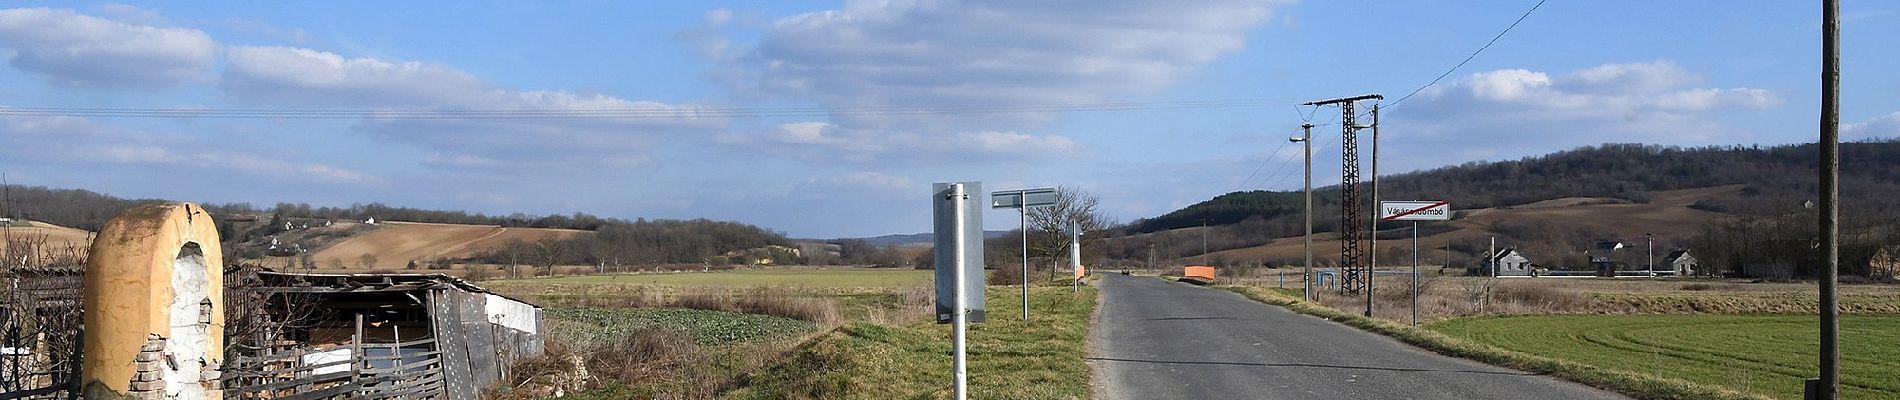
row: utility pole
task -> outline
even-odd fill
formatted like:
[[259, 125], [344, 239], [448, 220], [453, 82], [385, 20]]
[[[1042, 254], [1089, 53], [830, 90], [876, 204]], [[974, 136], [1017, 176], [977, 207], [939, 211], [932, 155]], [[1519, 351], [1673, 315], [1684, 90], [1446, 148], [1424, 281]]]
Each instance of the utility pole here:
[[1645, 233], [1646, 243], [1646, 269], [1649, 276], [1654, 277], [1656, 276], [1656, 270], [1654, 269], [1653, 250], [1653, 233]]
[[1342, 165], [1341, 184], [1341, 261], [1340, 268], [1344, 276], [1341, 283], [1342, 292], [1356, 294], [1370, 282], [1361, 274], [1370, 275], [1368, 268], [1364, 263], [1367, 224], [1361, 218], [1366, 205], [1360, 191], [1359, 171], [1360, 167], [1356, 131], [1367, 127], [1355, 123], [1356, 115], [1354, 108], [1357, 101], [1384, 99], [1380, 94], [1364, 95], [1308, 102], [1303, 105], [1339, 105], [1342, 113], [1341, 160]]
[[1313, 301], [1312, 290], [1312, 266], [1313, 262], [1312, 243], [1313, 224], [1312, 175], [1311, 129], [1314, 125], [1306, 123], [1302, 124], [1303, 132], [1301, 137], [1290, 139], [1293, 141], [1302, 143], [1304, 150], [1304, 207], [1305, 230], [1303, 241], [1304, 264], [1302, 277], [1303, 300]]
[[1838, 300], [1836, 291], [1839, 263], [1838, 241], [1839, 229], [1839, 139], [1840, 29], [1839, 0], [1823, 0], [1822, 91], [1819, 148], [1819, 185], [1820, 209], [1818, 215], [1821, 240], [1821, 257], [1825, 261], [1819, 284], [1820, 330], [1819, 381], [1811, 398], [1832, 400], [1838, 398], [1839, 376]]
[[[1372, 251], [1369, 257], [1369, 263], [1366, 275], [1366, 303], [1364, 316], [1369, 318], [1373, 317], [1374, 303], [1374, 289], [1373, 282], [1376, 274], [1378, 255], [1377, 238], [1379, 219], [1379, 212], [1375, 212], [1371, 215], [1370, 242]], [[1373, 120], [1372, 127], [1372, 155], [1371, 166], [1372, 206], [1378, 207], [1381, 200], [1379, 194], [1378, 154], [1379, 134], [1379, 103], [1374, 103], [1371, 114]]]

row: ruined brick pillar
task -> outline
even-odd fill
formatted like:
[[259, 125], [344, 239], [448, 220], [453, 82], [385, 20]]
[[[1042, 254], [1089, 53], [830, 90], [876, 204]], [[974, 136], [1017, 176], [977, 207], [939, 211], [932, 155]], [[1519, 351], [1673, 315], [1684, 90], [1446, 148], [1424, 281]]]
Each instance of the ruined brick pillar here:
[[200, 207], [192, 203], [146, 204], [126, 211], [108, 221], [93, 242], [85, 276], [85, 325], [81, 375], [84, 398], [95, 400], [124, 399], [168, 399], [197, 400], [222, 398], [217, 381], [223, 353], [223, 290], [220, 240], [212, 218]]

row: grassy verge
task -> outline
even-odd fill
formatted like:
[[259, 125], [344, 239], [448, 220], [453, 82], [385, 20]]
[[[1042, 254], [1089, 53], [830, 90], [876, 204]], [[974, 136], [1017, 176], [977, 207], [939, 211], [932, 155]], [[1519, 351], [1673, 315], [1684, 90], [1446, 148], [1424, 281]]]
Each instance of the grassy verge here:
[[[1430, 329], [1458, 337], [1523, 352], [1604, 367], [1676, 377], [1701, 384], [1723, 386], [1746, 393], [1756, 393], [1782, 398], [1800, 398], [1803, 379], [1815, 376], [1818, 353], [1817, 320], [1812, 316], [1776, 315], [1553, 315], [1541, 316], [1483, 317], [1451, 320], [1433, 324]], [[1900, 316], [1843, 315], [1842, 324], [1842, 399], [1876, 399], [1900, 397], [1900, 379], [1890, 373], [1900, 366]]]
[[1587, 364], [1513, 351], [1420, 328], [1365, 317], [1301, 300], [1295, 295], [1282, 294], [1280, 290], [1245, 287], [1224, 287], [1258, 301], [1284, 307], [1293, 311], [1338, 322], [1370, 332], [1388, 336], [1409, 344], [1438, 353], [1529, 372], [1544, 374], [1645, 399], [1759, 399], [1766, 398], [1717, 387], [1603, 368]]
[[[925, 321], [894, 325], [881, 325], [858, 322], [848, 323], [810, 342], [790, 354], [785, 361], [745, 379], [743, 386], [724, 395], [728, 398], [917, 399], [943, 398], [950, 395], [951, 371], [951, 327]], [[988, 323], [973, 324], [969, 332], [970, 388], [972, 398], [1048, 399], [1080, 399], [1090, 397], [1089, 373], [1084, 359], [1090, 318], [1097, 298], [1094, 288], [1083, 288], [1075, 293], [1060, 287], [1041, 287], [1031, 290], [1031, 321], [1021, 321], [1018, 291], [1005, 287], [993, 287], [987, 291]]]

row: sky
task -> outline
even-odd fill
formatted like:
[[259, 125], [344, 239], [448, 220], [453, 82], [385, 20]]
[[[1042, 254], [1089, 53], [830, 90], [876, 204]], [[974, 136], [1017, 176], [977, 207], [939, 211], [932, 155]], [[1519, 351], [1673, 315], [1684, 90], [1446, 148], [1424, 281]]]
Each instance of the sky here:
[[[10, 183], [97, 191], [130, 198], [342, 206], [361, 202], [500, 214], [588, 214], [624, 218], [705, 218], [747, 222], [803, 238], [855, 237], [930, 231], [929, 190], [933, 182], [979, 181], [986, 190], [1063, 186], [1097, 195], [1104, 213], [1121, 222], [1154, 216], [1234, 190], [1299, 190], [1299, 148], [1285, 139], [1314, 122], [1315, 185], [1338, 183], [1339, 108], [1299, 107], [1304, 101], [1382, 93], [1380, 173], [1390, 174], [1477, 161], [1510, 160], [1604, 142], [1687, 146], [1810, 143], [1819, 135], [1820, 2], [1550, 0], [1462, 68], [1451, 69], [1531, 9], [1537, 1], [1016, 1], [858, 1], [623, 2], [607, 1], [6, 3], [0, 17], [0, 169]], [[1900, 3], [1850, 0], [1843, 2], [1843, 137], [1848, 140], [1900, 137], [1900, 57], [1889, 42], [1900, 35]], [[984, 215], [989, 229], [1014, 229], [1014, 213], [1000, 209]]]

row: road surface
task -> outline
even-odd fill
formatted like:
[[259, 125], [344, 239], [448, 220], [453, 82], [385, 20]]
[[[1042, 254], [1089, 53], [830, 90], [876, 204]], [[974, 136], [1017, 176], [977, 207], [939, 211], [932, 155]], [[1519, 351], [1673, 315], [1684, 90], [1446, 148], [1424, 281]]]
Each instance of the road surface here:
[[1625, 397], [1561, 380], [1431, 353], [1388, 338], [1251, 300], [1234, 293], [1151, 278], [1104, 274], [1099, 320], [1093, 330], [1088, 360], [1095, 373], [1098, 393], [1108, 399], [1618, 399]]

